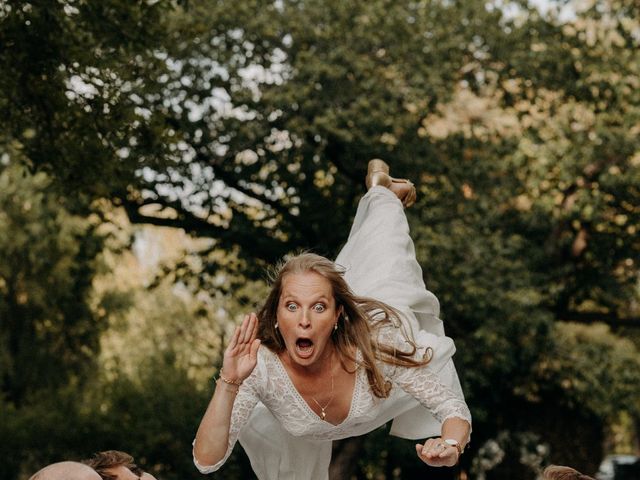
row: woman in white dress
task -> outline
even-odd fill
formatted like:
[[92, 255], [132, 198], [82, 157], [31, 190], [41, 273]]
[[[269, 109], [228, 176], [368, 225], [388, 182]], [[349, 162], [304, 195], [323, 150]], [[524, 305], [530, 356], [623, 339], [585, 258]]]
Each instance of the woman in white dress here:
[[238, 439], [244, 447], [259, 480], [327, 479], [332, 441], [367, 433], [393, 419], [391, 434], [411, 439], [434, 437], [416, 445], [416, 455], [432, 467], [456, 465], [470, 436], [471, 420], [451, 358], [455, 350], [452, 340], [444, 335], [437, 298], [425, 288], [403, 208], [415, 201], [415, 190], [410, 182], [391, 178], [384, 161], [371, 160], [367, 177], [368, 193], [361, 199], [348, 241], [335, 262], [308, 252], [292, 258], [279, 267], [271, 292], [260, 313], [247, 315], [226, 349], [216, 389], [197, 432], [193, 451], [195, 464], [203, 474], [218, 470], [226, 461]]

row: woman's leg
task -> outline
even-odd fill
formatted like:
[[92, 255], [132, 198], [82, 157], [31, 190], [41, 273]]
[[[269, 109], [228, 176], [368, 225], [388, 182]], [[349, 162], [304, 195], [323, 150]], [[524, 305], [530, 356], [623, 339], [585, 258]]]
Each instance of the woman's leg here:
[[445, 334], [439, 317], [439, 303], [435, 295], [427, 290], [423, 280], [421, 268], [416, 259], [414, 244], [409, 233], [409, 228], [402, 204], [393, 192], [384, 187], [374, 185], [360, 201], [348, 240], [335, 262], [344, 267], [346, 281], [357, 295], [369, 297], [382, 301], [409, 315], [408, 321], [415, 334], [417, 328], [438, 335]]
[[[375, 185], [360, 201], [349, 238], [335, 262], [345, 268], [345, 279], [356, 294], [376, 299], [394, 307], [401, 312], [401, 319], [411, 330], [418, 345], [432, 347], [434, 355], [430, 366], [439, 375], [441, 382], [463, 395], [451, 356], [455, 349], [446, 348], [452, 345], [451, 341], [444, 338], [443, 322], [439, 319], [439, 302], [433, 293], [427, 290], [423, 280], [421, 268], [416, 259], [415, 250], [402, 204], [392, 191]], [[407, 400], [401, 395], [397, 400], [389, 399], [388, 411], [404, 411], [401, 415], [394, 413], [395, 417], [390, 434], [405, 438], [418, 439], [436, 435], [440, 428], [439, 424], [429, 411], [415, 402], [416, 406], [408, 410], [400, 403]]]

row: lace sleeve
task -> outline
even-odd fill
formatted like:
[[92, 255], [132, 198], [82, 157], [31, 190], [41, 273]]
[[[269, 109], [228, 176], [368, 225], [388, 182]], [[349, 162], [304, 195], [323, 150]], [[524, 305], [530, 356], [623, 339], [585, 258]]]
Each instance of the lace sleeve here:
[[424, 406], [430, 410], [439, 422], [443, 422], [449, 418], [456, 417], [465, 420], [471, 424], [471, 414], [463, 398], [441, 382], [439, 375], [431, 371], [428, 366], [423, 367], [397, 367], [395, 374], [392, 378], [392, 382], [414, 397]]
[[[201, 465], [196, 458], [194, 452], [193, 457], [194, 464], [201, 473], [206, 474], [217, 471], [227, 460], [231, 453], [241, 430], [248, 420], [259, 399], [257, 394], [256, 383], [256, 378], [252, 374], [240, 387], [233, 406], [229, 433], [227, 449], [223, 458], [214, 465]], [[195, 447], [195, 439], [193, 444]]]
[[[456, 372], [451, 358], [456, 349], [449, 337], [432, 335], [421, 331], [416, 338], [417, 348], [413, 358], [422, 359], [426, 355], [432, 359], [427, 365], [419, 367], [407, 367], [384, 364], [383, 370], [392, 383], [411, 395], [425, 407], [430, 410], [436, 419], [441, 423], [449, 418], [456, 417], [465, 420], [471, 424], [471, 415], [461, 390], [455, 381], [457, 388], [453, 388], [441, 380], [450, 377]], [[395, 344], [396, 348], [406, 351], [410, 348], [405, 339], [398, 330], [384, 332], [381, 339], [389, 344]]]

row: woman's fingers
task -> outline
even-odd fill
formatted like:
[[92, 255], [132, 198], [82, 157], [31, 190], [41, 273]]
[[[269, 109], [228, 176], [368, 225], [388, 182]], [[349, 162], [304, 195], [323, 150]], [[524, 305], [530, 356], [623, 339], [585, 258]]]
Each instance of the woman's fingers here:
[[240, 340], [241, 343], [246, 343], [247, 332], [249, 331], [250, 327], [251, 320], [249, 314], [245, 314], [242, 324], [242, 334]]
[[243, 323], [243, 327], [245, 327], [245, 321], [246, 323], [246, 327], [244, 330], [243, 343], [248, 343], [251, 339], [255, 325], [255, 316], [253, 313], [247, 315]]
[[231, 352], [241, 346], [242, 343], [244, 343], [244, 337], [247, 325], [248, 319], [248, 315], [245, 316], [242, 323], [234, 329], [234, 332], [229, 343], [227, 347], [227, 351]]
[[257, 316], [255, 313], [253, 313], [251, 314], [254, 321], [254, 328], [253, 328], [250, 340], [253, 342], [257, 337], [258, 332], [258, 328], [259, 324]]
[[436, 439], [432, 439], [425, 441], [424, 445], [420, 444], [416, 444], [416, 451], [419, 457], [426, 463], [432, 466], [453, 466], [457, 461], [457, 451], [454, 447], [446, 445], [442, 440]]
[[430, 439], [425, 442], [422, 450], [422, 454], [428, 458], [436, 458], [441, 454], [447, 449], [447, 445], [440, 439]]
[[438, 447], [436, 447], [436, 443], [433, 439], [429, 439], [425, 441], [425, 442], [422, 449], [422, 455], [428, 458], [432, 458], [433, 455]]
[[417, 444], [416, 447], [416, 451], [420, 459], [424, 462], [430, 464], [432, 463], [432, 459], [425, 453], [429, 450], [425, 450], [425, 445]]
[[236, 327], [227, 348], [228, 351], [232, 350], [237, 346], [239, 337], [240, 335], [240, 327]]
[[233, 355], [242, 355], [250, 352], [253, 347], [253, 343], [257, 337], [258, 327], [258, 321], [255, 313], [246, 314], [240, 325], [236, 327], [226, 350]]
[[257, 359], [257, 354], [261, 341], [258, 339], [254, 339], [251, 344], [250, 351], [250, 357], [253, 361]]
[[247, 316], [248, 318], [248, 322], [242, 336], [242, 343], [249, 344], [257, 337], [258, 327], [258, 321], [257, 317], [255, 313], [252, 313]]
[[224, 354], [223, 367], [224, 375], [233, 379], [243, 379], [247, 377], [255, 367], [257, 360], [257, 355], [261, 341], [256, 338], [257, 334], [258, 321], [255, 313], [245, 315], [241, 324], [234, 329], [234, 332]]
[[422, 454], [423, 449], [423, 445], [421, 444], [416, 444], [416, 451], [418, 456], [424, 461], [426, 461], [426, 457]]
[[454, 458], [457, 456], [457, 449], [454, 448], [456, 447], [447, 447], [443, 452], [438, 455], [438, 459], [439, 458], [443, 459], [451, 457]]

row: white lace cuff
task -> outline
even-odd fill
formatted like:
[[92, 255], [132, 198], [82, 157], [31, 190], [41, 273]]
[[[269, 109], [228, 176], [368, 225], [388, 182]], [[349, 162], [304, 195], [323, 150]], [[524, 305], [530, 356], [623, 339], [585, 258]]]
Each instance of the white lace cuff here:
[[224, 464], [226, 460], [226, 456], [214, 465], [203, 465], [199, 463], [195, 455], [195, 448], [196, 440], [194, 439], [192, 443], [192, 447], [193, 447], [192, 451], [193, 461], [197, 469], [203, 474], [207, 474], [212, 473], [216, 471]]

